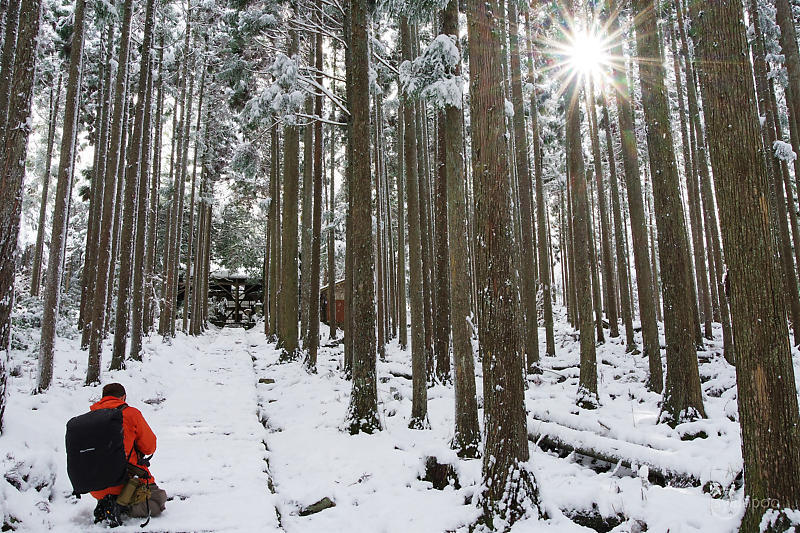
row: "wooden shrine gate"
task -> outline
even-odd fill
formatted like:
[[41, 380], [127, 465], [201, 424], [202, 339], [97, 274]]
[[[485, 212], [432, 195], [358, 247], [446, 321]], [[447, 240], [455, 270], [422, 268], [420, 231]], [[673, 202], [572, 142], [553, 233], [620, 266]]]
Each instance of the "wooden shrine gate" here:
[[209, 280], [209, 321], [219, 327], [241, 327], [248, 329], [254, 326], [258, 314], [262, 312], [263, 298], [263, 284], [261, 279], [248, 278], [236, 276], [216, 277], [212, 276]]

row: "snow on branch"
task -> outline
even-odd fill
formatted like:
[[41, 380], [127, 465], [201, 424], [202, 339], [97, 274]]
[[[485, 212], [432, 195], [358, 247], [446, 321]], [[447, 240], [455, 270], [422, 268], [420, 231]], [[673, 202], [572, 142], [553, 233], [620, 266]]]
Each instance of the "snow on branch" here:
[[793, 151], [790, 144], [780, 140], [776, 140], [773, 144], [773, 148], [775, 157], [788, 163], [789, 163], [795, 160], [797, 156]]
[[272, 114], [282, 118], [286, 124], [295, 124], [297, 120], [297, 115], [303, 107], [307, 94], [299, 85], [298, 67], [296, 58], [291, 58], [282, 53], [278, 53], [273, 63], [268, 69], [274, 80], [246, 104], [242, 113], [245, 120], [251, 124], [259, 124]]
[[420, 56], [411, 61], [405, 61], [400, 65], [399, 77], [402, 88], [406, 93], [427, 98], [435, 105], [441, 107], [448, 106], [461, 107], [464, 81], [463, 77], [454, 73], [461, 60], [461, 55], [454, 36], [439, 34]]

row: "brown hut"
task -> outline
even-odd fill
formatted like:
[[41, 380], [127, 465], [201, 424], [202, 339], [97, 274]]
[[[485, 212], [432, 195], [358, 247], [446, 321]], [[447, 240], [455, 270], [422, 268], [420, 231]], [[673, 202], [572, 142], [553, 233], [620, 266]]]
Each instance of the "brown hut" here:
[[[342, 325], [345, 319], [345, 280], [343, 279], [336, 282], [334, 286], [335, 304], [335, 316], [337, 324]], [[328, 286], [326, 285], [320, 289], [320, 319], [323, 323], [328, 324]]]

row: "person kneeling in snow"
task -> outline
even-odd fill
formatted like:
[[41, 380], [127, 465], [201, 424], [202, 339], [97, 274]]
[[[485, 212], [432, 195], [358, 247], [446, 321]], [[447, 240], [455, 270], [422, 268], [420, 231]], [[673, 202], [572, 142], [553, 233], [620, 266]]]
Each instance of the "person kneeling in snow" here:
[[120, 383], [112, 383], [104, 386], [102, 392], [103, 398], [90, 407], [91, 411], [103, 409], [121, 409], [124, 447], [126, 457], [128, 461], [129, 481], [125, 484], [110, 487], [97, 491], [92, 491], [91, 495], [99, 501], [94, 512], [96, 521], [110, 520], [113, 525], [120, 525], [120, 512], [124, 512], [133, 517], [143, 517], [158, 516], [164, 511], [167, 498], [166, 492], [157, 486], [148, 468], [149, 458], [156, 450], [156, 437], [139, 410], [126, 405], [126, 391]]

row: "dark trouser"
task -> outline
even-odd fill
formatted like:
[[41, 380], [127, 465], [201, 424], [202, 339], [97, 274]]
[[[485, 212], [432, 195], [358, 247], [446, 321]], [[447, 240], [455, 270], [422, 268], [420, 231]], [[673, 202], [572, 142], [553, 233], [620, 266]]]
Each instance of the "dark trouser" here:
[[148, 505], [149, 507], [150, 516], [157, 517], [165, 510], [167, 498], [167, 493], [153, 482], [150, 486], [151, 494], [148, 500], [132, 505], [128, 512], [129, 516], [134, 517], [148, 517]]

